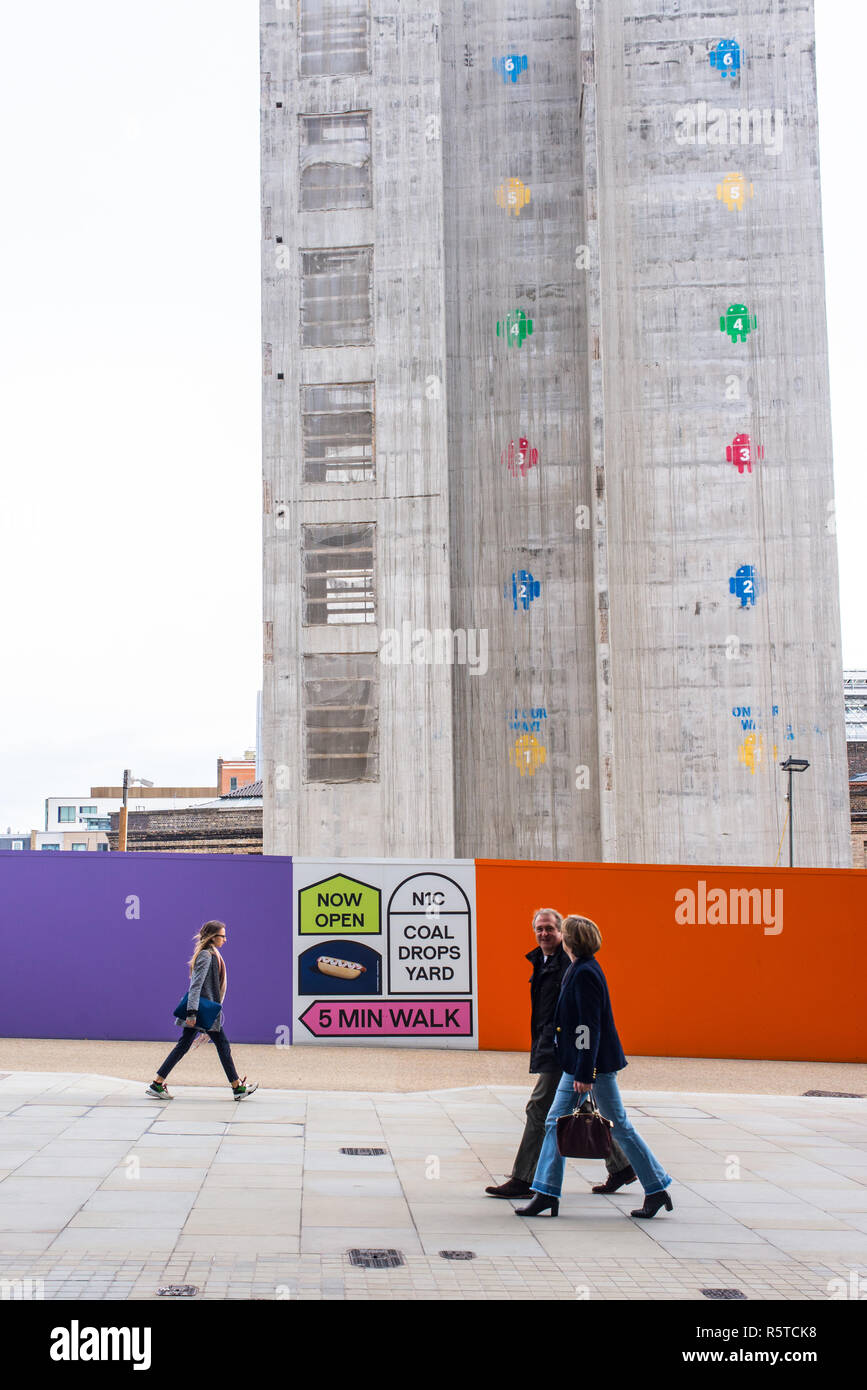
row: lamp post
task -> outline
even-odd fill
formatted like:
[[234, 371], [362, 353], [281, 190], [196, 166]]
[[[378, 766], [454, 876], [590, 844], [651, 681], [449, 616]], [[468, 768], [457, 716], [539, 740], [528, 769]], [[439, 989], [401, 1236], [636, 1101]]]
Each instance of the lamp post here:
[[793, 783], [792, 776], [794, 772], [803, 772], [811, 765], [804, 759], [789, 757], [786, 761], [780, 764], [782, 770], [788, 773], [789, 836], [789, 853], [790, 861], [789, 868], [793, 867]]
[[138, 785], [146, 787], [153, 787], [154, 783], [146, 779], [134, 777], [130, 769], [125, 769], [123, 775], [122, 807], [119, 814], [118, 831], [118, 851], [125, 851], [127, 844], [127, 803], [129, 786]]

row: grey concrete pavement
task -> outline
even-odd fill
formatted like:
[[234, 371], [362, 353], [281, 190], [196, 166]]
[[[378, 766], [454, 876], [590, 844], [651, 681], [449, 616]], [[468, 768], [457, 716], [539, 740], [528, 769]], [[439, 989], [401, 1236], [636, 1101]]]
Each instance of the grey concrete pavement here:
[[[602, 1165], [569, 1160], [560, 1217], [525, 1220], [514, 1215], [513, 1204], [484, 1197], [484, 1186], [507, 1173], [521, 1132], [527, 1088], [494, 1085], [415, 1092], [262, 1090], [240, 1105], [213, 1088], [175, 1086], [171, 1103], [146, 1100], [141, 1082], [99, 1075], [9, 1073], [0, 1080], [0, 1278], [49, 1298], [153, 1298], [162, 1283], [194, 1283], [204, 1298], [588, 1298], [703, 1299], [702, 1288], [740, 1288], [748, 1298], [827, 1299], [867, 1275], [867, 1101], [650, 1091], [624, 1093], [636, 1125], [672, 1174], [675, 1210], [640, 1223], [627, 1215], [640, 1198], [637, 1187], [607, 1198], [590, 1193]], [[349, 1261], [352, 1248], [397, 1249], [405, 1262], [395, 1269], [357, 1270]], [[354, 1156], [340, 1152], [347, 1147], [383, 1149], [381, 1154]], [[450, 1262], [441, 1251], [469, 1251], [474, 1258]]]

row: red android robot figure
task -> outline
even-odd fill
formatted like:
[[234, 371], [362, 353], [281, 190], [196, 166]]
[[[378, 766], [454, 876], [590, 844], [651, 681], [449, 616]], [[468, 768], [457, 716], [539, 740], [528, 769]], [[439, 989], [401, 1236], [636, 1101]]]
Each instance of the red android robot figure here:
[[[735, 436], [731, 444], [726, 447], [726, 457], [728, 462], [732, 463], [738, 468], [739, 474], [743, 475], [744, 471], [752, 473], [752, 446], [749, 434], [741, 433]], [[755, 448], [755, 459], [764, 459], [764, 447], [758, 444]]]
[[501, 459], [513, 477], [526, 476], [529, 469], [538, 465], [539, 452], [535, 447], [531, 449], [527, 437], [522, 437], [517, 442], [517, 451], [514, 440], [510, 441], [507, 449], [502, 452]]

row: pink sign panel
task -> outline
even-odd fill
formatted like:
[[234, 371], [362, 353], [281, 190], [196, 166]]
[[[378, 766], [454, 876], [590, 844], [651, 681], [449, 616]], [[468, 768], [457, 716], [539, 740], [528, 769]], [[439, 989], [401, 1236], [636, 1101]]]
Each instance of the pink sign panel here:
[[303, 1013], [299, 1021], [316, 1037], [396, 1037], [417, 1038], [472, 1037], [472, 1002], [467, 1000], [420, 999], [388, 1001], [347, 999], [343, 1001], [315, 1000]]

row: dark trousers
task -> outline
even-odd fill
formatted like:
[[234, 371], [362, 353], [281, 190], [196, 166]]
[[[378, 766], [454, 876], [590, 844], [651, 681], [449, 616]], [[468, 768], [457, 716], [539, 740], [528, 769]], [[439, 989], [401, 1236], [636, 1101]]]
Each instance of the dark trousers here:
[[[513, 1178], [531, 1185], [545, 1136], [545, 1122], [563, 1073], [557, 1071], [539, 1074], [526, 1108], [526, 1118], [524, 1131], [511, 1174]], [[611, 1148], [604, 1162], [610, 1174], [629, 1167], [629, 1161], [621, 1148], [612, 1138]], [[576, 1092], [576, 1103], [579, 1098]]]
[[[185, 1025], [179, 1040], [155, 1074], [165, 1079], [177, 1063], [189, 1050], [197, 1033], [203, 1030]], [[233, 1062], [229, 1040], [222, 1029], [212, 1032], [206, 1034], [217, 1048], [218, 1054], [225, 1073], [231, 1084], [239, 1079]]]

